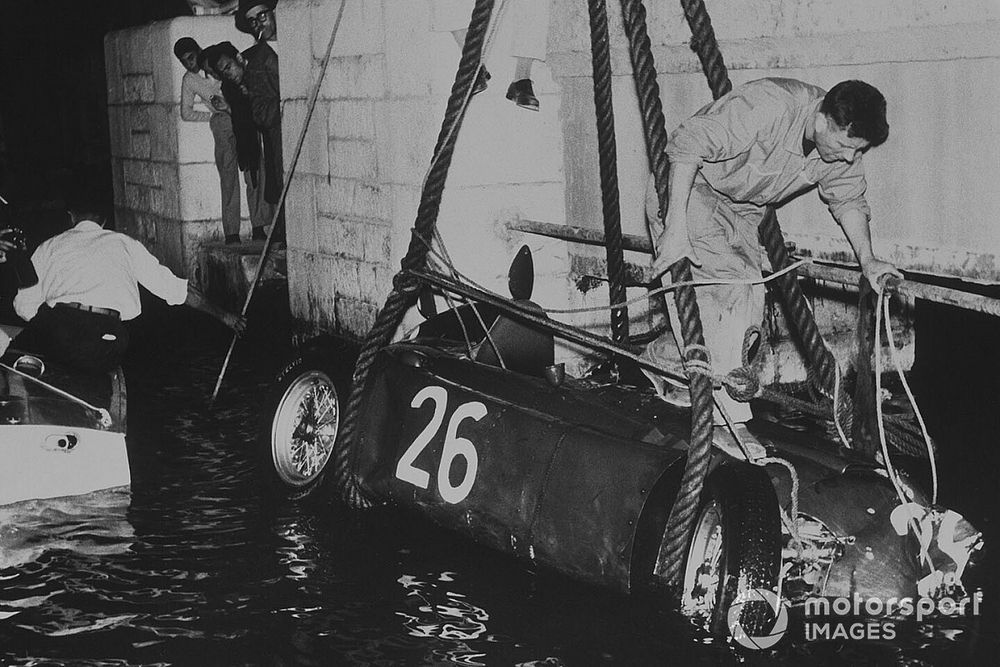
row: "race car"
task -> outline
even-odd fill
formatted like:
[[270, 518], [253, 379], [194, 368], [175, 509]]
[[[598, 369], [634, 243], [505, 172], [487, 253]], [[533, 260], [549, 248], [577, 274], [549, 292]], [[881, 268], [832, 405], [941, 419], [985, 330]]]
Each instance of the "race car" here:
[[[668, 516], [678, 492], [690, 439], [691, 410], [662, 401], [639, 373], [621, 372], [572, 377], [554, 359], [554, 333], [538, 321], [546, 319], [519, 281], [512, 281], [513, 300], [498, 298], [466, 302], [427, 319], [402, 340], [380, 349], [365, 384], [354, 450], [354, 472], [374, 499], [404, 508], [488, 546], [586, 582], [626, 593], [659, 592], [664, 584], [658, 563]], [[740, 621], [727, 613], [755, 591], [771, 591], [775, 598], [797, 606], [818, 598], [894, 599], [970, 595], [961, 582], [971, 558], [982, 546], [981, 535], [956, 513], [932, 506], [927, 496], [902, 474], [833, 442], [819, 430], [805, 431], [758, 417], [748, 427], [766, 448], [766, 456], [753, 460], [721, 442], [714, 452], [687, 550], [679, 607], [712, 633], [725, 636]], [[272, 391], [258, 448], [265, 488], [281, 497], [298, 498], [317, 492], [336, 446], [349, 386], [337, 349], [317, 340], [282, 371]]]

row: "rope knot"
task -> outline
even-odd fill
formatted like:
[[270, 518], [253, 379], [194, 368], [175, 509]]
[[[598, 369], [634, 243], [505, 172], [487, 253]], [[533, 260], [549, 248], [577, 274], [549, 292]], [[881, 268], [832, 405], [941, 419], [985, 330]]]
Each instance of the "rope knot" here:
[[[711, 378], [715, 382], [712, 372], [710, 352], [705, 345], [691, 344], [684, 349], [683, 356], [683, 364], [686, 377], [691, 381], [695, 375], [702, 375]], [[694, 355], [701, 355], [699, 358]]]
[[404, 294], [416, 292], [421, 286], [420, 280], [408, 273], [400, 271], [393, 278], [393, 289], [397, 292]]
[[727, 392], [734, 400], [742, 402], [748, 402], [761, 393], [761, 387], [759, 378], [757, 374], [751, 367], [744, 366], [733, 369], [727, 373], [723, 383]]

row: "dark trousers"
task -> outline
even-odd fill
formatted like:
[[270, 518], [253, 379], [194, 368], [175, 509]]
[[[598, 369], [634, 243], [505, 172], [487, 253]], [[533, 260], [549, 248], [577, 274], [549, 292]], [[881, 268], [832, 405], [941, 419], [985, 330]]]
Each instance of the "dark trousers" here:
[[51, 307], [43, 304], [38, 312], [10, 345], [13, 349], [42, 354], [45, 358], [89, 372], [108, 372], [119, 366], [128, 344], [129, 337], [126, 326], [116, 317], [61, 306]]

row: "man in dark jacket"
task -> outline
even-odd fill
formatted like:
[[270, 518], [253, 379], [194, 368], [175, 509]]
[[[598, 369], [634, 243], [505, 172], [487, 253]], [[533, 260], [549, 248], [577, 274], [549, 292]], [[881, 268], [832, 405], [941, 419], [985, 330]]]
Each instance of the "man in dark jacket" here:
[[[234, 19], [237, 29], [254, 36], [257, 42], [243, 52], [244, 72], [241, 82], [249, 98], [254, 123], [261, 135], [265, 175], [264, 184], [266, 201], [275, 205], [279, 202], [284, 178], [283, 167], [279, 73], [279, 58], [272, 45], [277, 40], [277, 25], [275, 15], [276, 0], [241, 0]], [[279, 219], [279, 229], [274, 232], [279, 239], [283, 236], [283, 210]], [[263, 230], [255, 230], [255, 235], [261, 236]]]
[[247, 204], [250, 211], [250, 224], [253, 229], [253, 239], [265, 238], [264, 226], [269, 225], [274, 217], [274, 207], [282, 191], [278, 185], [278, 194], [268, 197], [265, 163], [262, 159], [261, 134], [254, 121], [250, 93], [243, 84], [243, 72], [246, 62], [243, 57], [230, 42], [221, 42], [203, 50], [200, 56], [205, 68], [210, 71], [222, 81], [222, 95], [229, 106], [229, 114], [236, 139], [236, 158], [247, 185]]

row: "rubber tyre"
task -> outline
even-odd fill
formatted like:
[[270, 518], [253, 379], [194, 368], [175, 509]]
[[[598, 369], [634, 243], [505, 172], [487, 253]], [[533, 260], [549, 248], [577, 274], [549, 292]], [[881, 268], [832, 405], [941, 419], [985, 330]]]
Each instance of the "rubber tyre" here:
[[[730, 606], [749, 590], [760, 589], [771, 591], [775, 590], [781, 557], [781, 531], [778, 502], [770, 479], [762, 467], [733, 461], [717, 468], [708, 476], [704, 486], [685, 565], [682, 593], [682, 605], [690, 602], [694, 591], [701, 592], [700, 618], [714, 637], [725, 639], [730, 633], [727, 617]], [[749, 636], [762, 636], [773, 628], [773, 614], [764, 602], [754, 602], [743, 605], [739, 621]]]
[[295, 359], [284, 367], [275, 379], [266, 401], [256, 449], [257, 467], [263, 493], [272, 498], [298, 500], [313, 494], [322, 484], [327, 466], [334, 453], [342, 417], [341, 411], [348, 396], [349, 384], [343, 371], [324, 354], [308, 353]]

